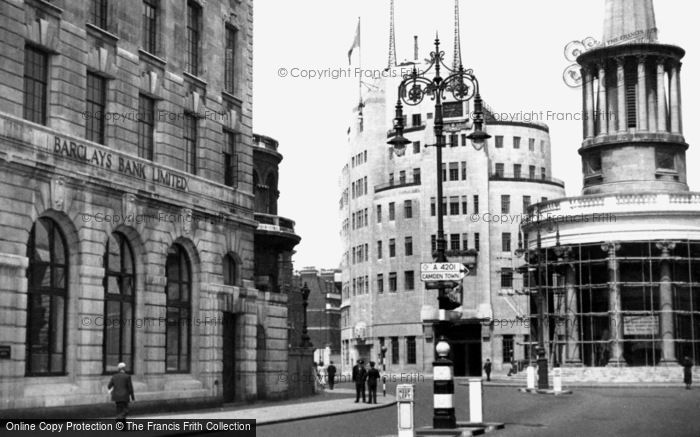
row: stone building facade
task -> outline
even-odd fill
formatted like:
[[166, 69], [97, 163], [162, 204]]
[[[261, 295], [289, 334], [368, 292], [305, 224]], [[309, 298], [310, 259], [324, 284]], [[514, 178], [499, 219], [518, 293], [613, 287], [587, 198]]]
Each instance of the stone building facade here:
[[437, 290], [427, 290], [420, 280], [420, 262], [432, 262], [437, 228], [436, 205], [437, 177], [443, 178], [444, 222], [449, 261], [469, 263], [473, 271], [462, 282], [462, 314], [447, 333], [451, 345], [456, 375], [481, 375], [482, 362], [489, 358], [498, 369], [512, 357], [526, 359], [528, 300], [522, 293], [522, 282], [514, 272], [519, 262], [514, 256], [523, 213], [531, 203], [564, 195], [564, 184], [551, 176], [551, 147], [548, 127], [544, 124], [505, 121], [487, 113], [485, 130], [493, 137], [482, 150], [475, 150], [466, 137], [473, 130], [470, 102], [446, 101], [443, 106], [446, 127], [442, 169], [438, 177], [436, 169], [433, 126], [434, 101], [427, 99], [416, 107], [404, 107], [406, 122], [405, 137], [411, 141], [404, 156], [396, 156], [386, 143], [389, 139], [400, 78], [414, 66], [410, 63], [391, 67], [386, 77], [374, 81], [364, 95], [361, 111], [355, 110], [349, 133], [347, 162], [341, 172], [340, 232], [343, 243], [341, 328], [343, 369], [347, 372], [357, 358], [381, 362], [384, 347], [386, 370], [392, 372], [432, 372], [438, 312]]
[[[80, 2], [31, 0], [5, 0], [0, 9], [3, 36], [0, 46], [0, 222], [0, 344], [5, 351], [0, 362], [0, 411], [109, 403], [106, 384], [119, 361], [127, 363], [140, 404], [235, 401], [285, 397], [287, 388], [274, 374], [287, 371], [287, 296], [277, 287], [257, 288], [256, 252], [266, 244], [260, 237], [280, 232], [294, 242], [293, 224], [266, 210], [263, 221], [256, 215], [252, 121], [252, 0], [231, 0], [222, 2], [146, 0]], [[278, 259], [288, 260], [291, 255], [289, 244], [285, 250], [276, 247]], [[266, 276], [284, 276], [281, 268]]]

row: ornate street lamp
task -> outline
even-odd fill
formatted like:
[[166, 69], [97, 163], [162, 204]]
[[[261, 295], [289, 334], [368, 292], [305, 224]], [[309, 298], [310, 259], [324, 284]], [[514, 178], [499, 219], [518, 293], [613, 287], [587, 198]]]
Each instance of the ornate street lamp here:
[[[405, 76], [398, 88], [398, 96], [396, 106], [396, 116], [394, 120], [394, 135], [387, 143], [392, 146], [397, 156], [402, 156], [405, 152], [406, 145], [411, 142], [403, 136], [404, 127], [403, 116], [403, 104], [414, 106], [419, 105], [427, 95], [435, 101], [434, 131], [436, 138], [436, 152], [437, 200], [437, 249], [434, 257], [436, 262], [446, 262], [445, 248], [446, 246], [441, 199], [443, 191], [441, 174], [442, 170], [442, 148], [446, 146], [443, 141], [443, 134], [444, 126], [442, 104], [446, 93], [450, 92], [455, 100], [462, 102], [474, 99], [474, 131], [468, 136], [476, 150], [480, 150], [484, 147], [485, 141], [492, 136], [483, 131], [483, 104], [480, 95], [478, 81], [471, 69], [466, 70], [461, 64], [457, 70], [450, 69], [444, 62], [444, 51], [439, 50], [440, 41], [436, 37], [435, 44], [435, 50], [430, 55], [430, 63], [425, 70], [419, 72], [415, 65], [410, 73]], [[453, 309], [460, 305], [451, 305], [444, 293], [444, 287], [439, 292], [440, 309]], [[441, 69], [445, 69], [449, 74], [444, 79], [441, 75]], [[426, 77], [434, 68], [434, 75], [432, 79]]]
[[[474, 131], [468, 136], [476, 150], [481, 150], [490, 135], [483, 131], [483, 111], [478, 82], [471, 69], [465, 70], [461, 63], [456, 70], [450, 69], [444, 62], [444, 51], [440, 51], [440, 41], [436, 36], [435, 43], [435, 50], [431, 52], [428, 68], [419, 72], [415, 65], [410, 73], [405, 76], [399, 86], [394, 123], [394, 137], [387, 142], [393, 147], [397, 156], [402, 156], [405, 152], [406, 145], [410, 143], [403, 135], [403, 104], [414, 106], [419, 105], [427, 95], [435, 101], [434, 120], [434, 127], [436, 155], [437, 199], [437, 236], [436, 241], [437, 249], [434, 254], [434, 262], [448, 262], [445, 252], [446, 244], [444, 231], [442, 199], [443, 195], [442, 176], [442, 149], [445, 145], [443, 139], [444, 122], [443, 117], [443, 101], [448, 91], [456, 101], [464, 102], [474, 99]], [[440, 283], [438, 287], [439, 324], [446, 324], [445, 313], [461, 305], [450, 298], [446, 291], [447, 285]], [[454, 413], [449, 417], [434, 415], [434, 428], [456, 428]], [[440, 75], [443, 67], [448, 75], [444, 78]], [[427, 77], [433, 69], [433, 78]]]
[[303, 323], [301, 341], [301, 347], [313, 347], [308, 333], [307, 316], [308, 298], [310, 294], [310, 289], [305, 281], [303, 285], [300, 290], [302, 295], [303, 313]]

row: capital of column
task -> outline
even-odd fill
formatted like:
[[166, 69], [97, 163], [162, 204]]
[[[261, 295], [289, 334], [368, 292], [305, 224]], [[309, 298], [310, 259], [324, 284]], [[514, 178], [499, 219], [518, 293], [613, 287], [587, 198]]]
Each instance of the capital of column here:
[[618, 67], [624, 67], [625, 59], [625, 57], [623, 56], [617, 56], [613, 58], [615, 61]]
[[604, 62], [601, 63], [595, 66], [599, 75], [599, 79], [601, 76], [605, 76], [607, 68], [606, 63]]
[[670, 252], [671, 251], [675, 249], [676, 244], [677, 243], [673, 242], [663, 241], [665, 242], [660, 242], [656, 243], [656, 248], [662, 251], [662, 256], [668, 256]]
[[618, 251], [621, 247], [621, 244], [616, 242], [608, 242], [610, 243], [605, 243], [601, 245], [601, 250], [608, 253], [611, 256], [613, 256], [617, 250]]
[[581, 66], [581, 73], [583, 77], [585, 77], [591, 75], [595, 68], [595, 66], [594, 66], [585, 65]]

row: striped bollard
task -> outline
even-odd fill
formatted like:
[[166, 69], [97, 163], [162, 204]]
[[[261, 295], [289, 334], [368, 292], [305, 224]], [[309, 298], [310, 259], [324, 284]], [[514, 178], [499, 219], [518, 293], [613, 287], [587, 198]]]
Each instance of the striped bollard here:
[[447, 357], [450, 351], [450, 347], [443, 335], [436, 345], [436, 351], [438, 355], [438, 359], [433, 364], [434, 394], [434, 406], [433, 429], [452, 429], [457, 428], [455, 412], [453, 401], [454, 393], [453, 368], [453, 364]]

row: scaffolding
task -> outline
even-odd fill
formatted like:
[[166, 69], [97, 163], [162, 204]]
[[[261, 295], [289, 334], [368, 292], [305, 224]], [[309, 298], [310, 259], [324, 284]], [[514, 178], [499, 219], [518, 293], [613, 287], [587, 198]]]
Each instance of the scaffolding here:
[[552, 247], [542, 249], [543, 284], [537, 284], [537, 272], [532, 263], [523, 273], [524, 292], [530, 296], [530, 338], [536, 338], [539, 330], [537, 292], [544, 293], [545, 346], [550, 360], [556, 364], [568, 365], [603, 366], [614, 364], [633, 366], [654, 366], [679, 363], [686, 355], [696, 363], [700, 357], [700, 241], [655, 241], [600, 242], [570, 245], [555, 252]]

